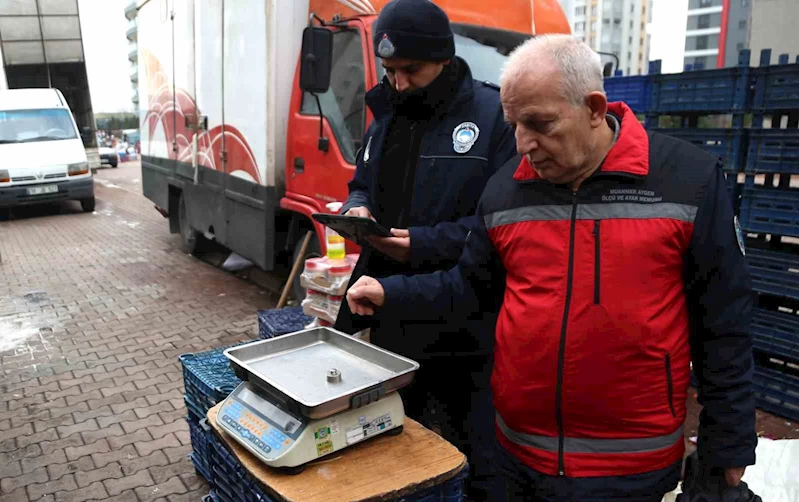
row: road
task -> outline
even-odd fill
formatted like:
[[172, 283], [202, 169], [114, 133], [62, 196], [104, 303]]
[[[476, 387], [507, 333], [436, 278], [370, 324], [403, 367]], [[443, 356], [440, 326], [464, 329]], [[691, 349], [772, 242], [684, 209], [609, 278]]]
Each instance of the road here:
[[0, 382], [0, 502], [45, 500], [72, 501], [96, 499], [125, 501], [178, 500], [198, 501], [208, 488], [187, 459], [191, 449], [183, 396], [183, 381], [178, 355], [227, 345], [257, 336], [256, 310], [274, 306], [273, 293], [181, 252], [179, 236], [169, 234], [167, 222], [141, 194], [139, 163], [126, 163], [115, 169], [101, 169], [96, 176], [97, 211], [83, 214], [78, 203], [71, 202], [15, 211], [11, 221], [0, 223], [0, 358], [3, 367]]

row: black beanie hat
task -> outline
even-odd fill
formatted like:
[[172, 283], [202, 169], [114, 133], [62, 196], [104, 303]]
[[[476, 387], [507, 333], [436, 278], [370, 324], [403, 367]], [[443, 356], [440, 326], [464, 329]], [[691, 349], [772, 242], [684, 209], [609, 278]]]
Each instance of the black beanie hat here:
[[454, 39], [449, 20], [445, 12], [429, 0], [393, 0], [384, 6], [375, 24], [373, 40], [376, 56], [383, 58], [400, 58], [424, 61], [443, 61], [453, 58], [455, 54]]

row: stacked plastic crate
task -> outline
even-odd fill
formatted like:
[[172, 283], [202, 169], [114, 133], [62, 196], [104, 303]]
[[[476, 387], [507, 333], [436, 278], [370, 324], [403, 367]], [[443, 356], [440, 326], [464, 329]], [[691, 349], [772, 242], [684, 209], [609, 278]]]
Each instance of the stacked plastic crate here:
[[[750, 50], [744, 50], [739, 53], [738, 67], [708, 70], [693, 70], [675, 74], [661, 74], [661, 60], [650, 63], [651, 93], [649, 110], [646, 115], [646, 128], [673, 136], [693, 144], [718, 156], [723, 163], [729, 187], [737, 208], [740, 191], [738, 176], [743, 170], [748, 136], [744, 124], [745, 115], [749, 110], [752, 99], [752, 72], [749, 66]], [[702, 117], [714, 117], [719, 121], [721, 116], [731, 117], [731, 127], [699, 128], [699, 122]], [[680, 123], [677, 127], [660, 128], [663, 116], [671, 116], [674, 122]]]
[[761, 52], [760, 67], [753, 69], [754, 78], [753, 116], [746, 166], [746, 176], [740, 213], [741, 225], [747, 233], [747, 257], [758, 300], [753, 321], [753, 332], [757, 363], [755, 384], [759, 407], [793, 420], [799, 420], [799, 58], [791, 65], [787, 55], [780, 56], [778, 64], [771, 65], [771, 50]]
[[191, 459], [198, 472], [214, 487], [214, 461], [212, 457], [211, 445], [213, 440], [213, 433], [206, 422], [207, 411], [226, 398], [240, 382], [230, 367], [228, 360], [223, 353], [224, 347], [201, 353], [183, 355], [179, 357], [183, 371], [185, 392], [184, 400], [188, 413], [186, 419], [189, 425], [192, 447]]

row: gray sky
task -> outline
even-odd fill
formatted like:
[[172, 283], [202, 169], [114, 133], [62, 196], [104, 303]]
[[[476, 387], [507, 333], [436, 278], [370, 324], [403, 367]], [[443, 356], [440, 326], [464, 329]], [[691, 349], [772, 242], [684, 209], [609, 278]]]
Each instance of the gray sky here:
[[129, 111], [133, 111], [132, 92], [130, 77], [131, 65], [127, 58], [129, 50], [126, 34], [128, 22], [124, 15], [124, 8], [131, 0], [79, 0], [85, 56], [94, 113]]

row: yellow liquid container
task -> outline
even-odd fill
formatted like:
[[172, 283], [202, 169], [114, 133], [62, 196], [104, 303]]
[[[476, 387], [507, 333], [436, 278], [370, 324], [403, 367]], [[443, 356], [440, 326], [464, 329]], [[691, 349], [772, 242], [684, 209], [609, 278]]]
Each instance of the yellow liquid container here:
[[[346, 256], [345, 239], [340, 235], [329, 227], [325, 227], [326, 246], [328, 259], [333, 260], [345, 260]], [[333, 214], [337, 214], [343, 204], [339, 202], [333, 202], [326, 205], [326, 208]]]

